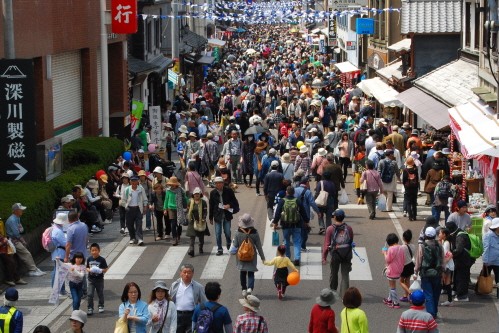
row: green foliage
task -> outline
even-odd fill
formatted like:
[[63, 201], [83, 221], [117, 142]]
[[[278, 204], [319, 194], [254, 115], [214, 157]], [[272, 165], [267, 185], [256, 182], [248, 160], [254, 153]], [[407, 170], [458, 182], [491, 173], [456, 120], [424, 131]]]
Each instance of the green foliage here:
[[91, 137], [78, 139], [63, 146], [64, 170], [60, 176], [48, 182], [41, 181], [35, 182], [0, 182], [0, 217], [5, 220], [11, 215], [11, 207], [13, 203], [19, 202], [28, 207], [21, 218], [26, 231], [34, 230], [39, 225], [49, 224], [52, 218], [53, 210], [59, 206], [61, 197], [71, 193], [72, 187], [77, 184], [84, 186], [89, 179], [94, 176], [97, 170], [106, 168], [106, 166], [114, 162], [123, 151], [123, 142], [114, 138]]

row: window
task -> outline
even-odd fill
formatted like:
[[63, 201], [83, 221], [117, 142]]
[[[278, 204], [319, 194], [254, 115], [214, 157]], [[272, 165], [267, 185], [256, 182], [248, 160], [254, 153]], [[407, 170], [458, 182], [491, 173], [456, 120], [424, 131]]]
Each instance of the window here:
[[146, 51], [149, 53], [153, 52], [152, 51], [153, 42], [152, 35], [153, 35], [152, 24], [151, 20], [148, 20], [146, 24]]
[[[386, 39], [386, 33], [385, 29], [386, 25], [386, 15], [384, 11], [382, 13], [378, 14], [379, 26], [379, 39], [384, 40]], [[379, 0], [377, 8], [380, 10], [382, 10], [385, 8], [386, 0]]]

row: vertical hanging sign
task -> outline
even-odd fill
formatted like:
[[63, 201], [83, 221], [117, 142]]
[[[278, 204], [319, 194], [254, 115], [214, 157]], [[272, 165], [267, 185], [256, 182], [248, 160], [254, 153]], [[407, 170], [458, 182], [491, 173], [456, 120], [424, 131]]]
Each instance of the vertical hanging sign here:
[[36, 180], [37, 176], [36, 171], [36, 130], [35, 126], [34, 65], [32, 59], [5, 59], [0, 61], [0, 125], [2, 129], [0, 131], [3, 135], [0, 140], [0, 150], [3, 157], [0, 161], [0, 180], [6, 181], [23, 180]]
[[152, 127], [150, 134], [151, 142], [152, 143], [158, 146], [160, 145], [161, 141], [162, 133], [161, 114], [161, 110], [160, 106], [150, 106], [148, 112], [149, 110], [149, 122]]
[[131, 34], [136, 33], [138, 29], [137, 10], [137, 0], [111, 0], [111, 7], [112, 29], [112, 33], [123, 34]]

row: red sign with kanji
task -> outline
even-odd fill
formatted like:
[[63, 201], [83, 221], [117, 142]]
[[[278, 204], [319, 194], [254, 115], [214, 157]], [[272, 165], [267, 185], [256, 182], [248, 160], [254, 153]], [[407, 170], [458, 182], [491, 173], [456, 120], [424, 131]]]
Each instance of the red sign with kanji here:
[[131, 34], [136, 33], [138, 29], [137, 14], [137, 0], [111, 0], [112, 31], [113, 33], [122, 34]]

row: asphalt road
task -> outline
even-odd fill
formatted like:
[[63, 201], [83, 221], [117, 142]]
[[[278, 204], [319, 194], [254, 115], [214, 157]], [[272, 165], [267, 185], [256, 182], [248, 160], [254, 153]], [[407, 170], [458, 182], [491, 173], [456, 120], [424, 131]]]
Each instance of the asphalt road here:
[[[226, 253], [219, 258], [209, 251], [215, 246], [214, 230], [211, 225], [212, 235], [205, 240], [205, 254], [190, 258], [187, 254], [188, 240], [183, 236], [180, 246], [172, 247], [169, 241], [154, 241], [152, 231], [145, 233], [146, 247], [129, 246], [121, 241], [123, 249], [115, 255], [105, 281], [105, 312], [91, 316], [85, 326], [85, 332], [112, 332], [118, 316], [118, 309], [123, 288], [126, 282], [135, 281], [142, 289], [142, 299], [147, 301], [151, 288], [156, 280], [163, 279], [170, 285], [178, 276], [178, 268], [183, 263], [192, 263], [195, 268], [194, 279], [203, 284], [215, 280], [222, 284], [221, 303], [228, 307], [233, 321], [243, 312], [238, 300], [241, 296], [238, 272], [235, 265], [235, 258]], [[378, 213], [378, 218], [374, 221], [369, 220], [366, 205], [356, 205], [350, 175], [347, 184], [351, 204], [342, 207], [346, 212], [346, 222], [352, 226], [358, 254], [366, 261], [362, 263], [358, 257], [354, 257], [350, 285], [359, 288], [363, 296], [362, 308], [366, 311], [369, 322], [370, 332], [395, 332], [400, 314], [410, 306], [403, 302], [401, 309], [391, 309], [382, 304], [382, 299], [388, 295], [388, 283], [382, 275], [384, 260], [381, 252], [387, 233], [398, 232], [411, 228], [416, 238], [424, 224], [423, 220], [429, 213], [429, 207], [420, 206], [418, 220], [413, 222], [403, 217], [399, 207], [395, 205], [395, 213]], [[283, 301], [278, 301], [272, 279], [272, 268], [265, 268], [258, 273], [254, 292], [261, 301], [262, 314], [267, 320], [270, 332], [276, 333], [293, 332], [307, 332], [310, 310], [321, 289], [329, 285], [329, 265], [321, 266], [319, 250], [323, 241], [323, 236], [318, 235], [318, 226], [316, 218], [311, 224], [313, 228], [308, 241], [309, 252], [302, 255], [301, 278], [300, 285], [289, 288]], [[441, 332], [499, 332], [495, 295], [477, 296], [470, 290], [470, 302], [446, 308], [440, 307], [439, 327]], [[254, 217], [265, 248], [266, 257], [270, 259], [276, 254], [270, 243], [271, 232], [267, 221], [264, 197], [256, 197], [254, 190], [240, 185], [237, 195], [241, 206], [241, 214], [247, 212]], [[122, 239], [118, 232], [118, 224], [116, 220], [94, 239], [100, 242], [118, 244]], [[53, 332], [64, 332], [69, 326], [68, 319], [71, 309], [66, 309], [49, 325]], [[341, 324], [338, 317], [343, 305], [339, 302], [332, 306], [337, 315], [336, 324], [339, 330]], [[237, 230], [237, 215], [232, 224], [232, 231]], [[82, 309], [86, 310], [86, 301], [82, 301]], [[398, 287], [399, 297], [402, 291]]]

